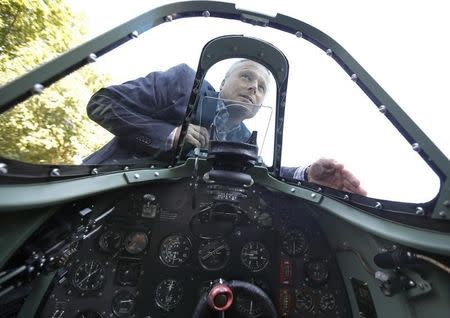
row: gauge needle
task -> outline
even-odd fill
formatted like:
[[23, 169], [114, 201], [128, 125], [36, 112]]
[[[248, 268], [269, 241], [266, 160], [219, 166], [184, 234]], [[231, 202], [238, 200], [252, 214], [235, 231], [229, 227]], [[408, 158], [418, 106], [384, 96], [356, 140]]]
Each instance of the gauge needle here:
[[202, 257], [202, 260], [204, 260], [208, 258], [213, 255], [214, 255], [218, 252], [224, 249], [226, 247], [222, 245], [223, 246], [220, 246], [209, 252]]
[[98, 272], [99, 269], [98, 269], [94, 271], [89, 273], [86, 277], [79, 282], [79, 284], [82, 284], [85, 280], [89, 278], [97, 272]]
[[121, 300], [120, 303], [130, 303], [134, 300], [131, 299], [127, 299], [129, 300]]

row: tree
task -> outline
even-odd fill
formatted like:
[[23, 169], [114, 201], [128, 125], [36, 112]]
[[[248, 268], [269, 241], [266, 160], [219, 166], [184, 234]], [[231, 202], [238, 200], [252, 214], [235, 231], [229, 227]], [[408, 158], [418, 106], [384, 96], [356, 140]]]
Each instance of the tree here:
[[[75, 163], [82, 157], [92, 152], [111, 137], [108, 133], [96, 125], [86, 116], [85, 106], [90, 96], [108, 81], [108, 77], [97, 75], [89, 65], [64, 78], [45, 90], [43, 94], [35, 96], [20, 104], [0, 116], [0, 155], [9, 158], [32, 163]], [[82, 19], [74, 15], [62, 0], [0, 0], [0, 46], [2, 50], [0, 60], [0, 84], [3, 84], [23, 74], [40, 64], [53, 58], [80, 43], [83, 37]]]

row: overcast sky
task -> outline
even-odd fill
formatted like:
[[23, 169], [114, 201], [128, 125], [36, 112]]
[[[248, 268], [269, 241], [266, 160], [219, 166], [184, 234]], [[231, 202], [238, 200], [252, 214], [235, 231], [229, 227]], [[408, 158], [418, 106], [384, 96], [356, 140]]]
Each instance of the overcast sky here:
[[[449, 81], [447, 78], [450, 73], [448, 30], [450, 30], [450, 22], [446, 1], [393, 1], [383, 0], [370, 2], [353, 0], [347, 1], [318, 0], [314, 1], [291, 1], [278, 0], [273, 2], [265, 1], [237, 1], [241, 7], [255, 9], [273, 14], [277, 12], [292, 16], [315, 27], [329, 35], [337, 41], [354, 57], [425, 132], [446, 155], [450, 157], [450, 141]], [[92, 35], [101, 33], [160, 4], [165, 4], [169, 1], [148, 1], [128, 0], [125, 6], [123, 1], [99, 1], [76, 0], [68, 2], [76, 9], [85, 12], [88, 18], [89, 28]], [[387, 196], [383, 191], [390, 192], [398, 190], [386, 188], [384, 182], [389, 181], [389, 176], [398, 172], [395, 168], [389, 173], [389, 161], [377, 161], [386, 167], [387, 175], [368, 187], [369, 193], [385, 198], [419, 202], [411, 199], [426, 189], [432, 189], [422, 199], [431, 199], [436, 190], [436, 184], [427, 186], [431, 179], [420, 180], [416, 165], [402, 172], [398, 176], [417, 175], [416, 183], [425, 182], [424, 189], [405, 190], [414, 194], [400, 198]], [[366, 158], [356, 159], [342, 155], [339, 159], [343, 160], [363, 180], [376, 178], [367, 174], [370, 166], [377, 165], [377, 162], [368, 163]], [[169, 42], [165, 44], [168, 53], [171, 48]], [[305, 155], [302, 160], [313, 160]], [[395, 157], [394, 152], [385, 155]], [[223, 34], [231, 34], [224, 29]], [[290, 87], [296, 84], [290, 81]], [[292, 159], [285, 159], [291, 164]], [[290, 157], [283, 152], [285, 158]], [[353, 131], [355, 136], [359, 131]], [[412, 179], [405, 182], [411, 183]]]

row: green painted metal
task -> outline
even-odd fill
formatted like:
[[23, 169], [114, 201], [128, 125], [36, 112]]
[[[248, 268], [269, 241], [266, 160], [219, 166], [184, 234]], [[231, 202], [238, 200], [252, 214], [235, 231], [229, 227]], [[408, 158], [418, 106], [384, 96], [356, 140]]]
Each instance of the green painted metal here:
[[58, 210], [55, 208], [48, 208], [48, 209], [29, 211], [22, 211], [19, 213], [3, 213], [1, 217], [0, 228], [0, 269], [4, 266], [6, 262], [14, 253], [46, 220]]
[[34, 317], [41, 302], [55, 275], [53, 271], [52, 273], [43, 274], [34, 281], [32, 288], [33, 292], [26, 298], [25, 302], [20, 311], [17, 317], [20, 318], [27, 318]]

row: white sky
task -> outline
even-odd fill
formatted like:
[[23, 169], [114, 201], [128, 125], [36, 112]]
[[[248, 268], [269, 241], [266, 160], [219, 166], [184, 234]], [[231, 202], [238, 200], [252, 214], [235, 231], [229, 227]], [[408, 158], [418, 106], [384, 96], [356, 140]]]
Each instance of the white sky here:
[[[244, 7], [273, 13], [277, 12], [292, 16], [323, 31], [340, 43], [372, 76], [424, 131], [446, 155], [450, 158], [450, 124], [448, 77], [450, 71], [448, 30], [450, 26], [446, 1], [396, 1], [382, 0], [369, 2], [360, 0], [342, 1], [325, 0], [307, 1], [271, 1], [238, 1]], [[285, 148], [283, 154], [283, 164], [288, 165], [310, 162], [319, 156], [335, 157], [341, 161], [361, 179], [370, 196], [415, 202], [430, 200], [437, 192], [436, 178], [431, 177], [421, 170], [421, 162], [409, 165], [409, 158], [391, 168], [390, 160], [394, 159], [400, 146], [394, 144], [392, 148], [384, 148], [384, 143], [376, 144], [385, 137], [378, 135], [378, 130], [369, 128], [370, 136], [359, 133], [368, 126], [358, 109], [342, 108], [347, 91], [354, 90], [354, 83], [344, 78], [345, 85], [341, 88], [342, 96], [333, 96], [336, 106], [325, 110], [330, 118], [351, 117], [355, 121], [347, 121], [348, 131], [342, 137], [327, 129], [335, 124], [321, 119], [319, 124], [311, 124], [317, 130], [309, 134], [310, 130], [302, 133], [304, 139], [301, 147], [293, 147], [295, 139], [284, 141], [291, 146]], [[88, 18], [90, 33], [99, 34], [167, 1], [148, 1], [128, 0], [125, 5], [123, 1], [89, 0], [67, 1], [77, 10], [84, 11]], [[333, 74], [325, 78], [314, 78], [314, 72], [305, 83], [291, 75], [288, 87], [304, 87], [316, 82], [327, 87], [327, 81], [347, 77], [344, 73], [334, 74], [332, 63], [328, 67]], [[162, 41], [155, 44], [169, 55], [179, 57], [178, 62], [186, 62], [195, 67], [199, 56], [190, 61], [185, 52], [172, 52], [170, 43]], [[129, 63], [125, 66], [130, 72], [120, 72], [123, 81], [144, 75], [153, 70], [141, 65], [135, 66]], [[291, 105], [289, 118], [302, 118], [296, 121], [317, 123], [314, 113], [310, 114], [308, 109], [302, 109], [300, 114], [295, 112]], [[374, 152], [378, 157], [371, 162], [372, 154], [358, 157], [345, 151], [338, 153], [348, 143], [358, 150], [361, 144], [368, 144], [369, 149], [360, 148], [362, 153]], [[296, 125], [286, 123], [286, 129], [290, 129], [289, 136], [296, 136]], [[166, 69], [175, 64], [168, 55]], [[222, 30], [222, 34], [238, 34], [230, 30]], [[302, 67], [306, 66], [290, 59], [291, 66], [298, 64]], [[338, 141], [329, 143], [329, 136], [336, 137]], [[406, 147], [408, 155], [419, 157]], [[120, 69], [117, 61], [108, 64]], [[360, 104], [370, 104], [361, 96]], [[405, 183], [397, 183], [391, 179], [403, 179]], [[196, 28], [185, 32], [196, 33]], [[152, 30], [163, 29], [163, 25]], [[325, 90], [323, 95], [332, 94]], [[300, 101], [309, 104], [308, 99]], [[305, 99], [308, 94], [302, 93]], [[326, 135], [318, 136], [325, 131]], [[302, 74], [308, 74], [306, 69]]]

